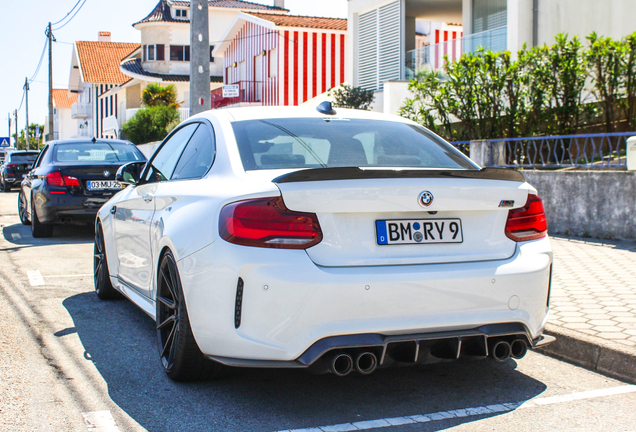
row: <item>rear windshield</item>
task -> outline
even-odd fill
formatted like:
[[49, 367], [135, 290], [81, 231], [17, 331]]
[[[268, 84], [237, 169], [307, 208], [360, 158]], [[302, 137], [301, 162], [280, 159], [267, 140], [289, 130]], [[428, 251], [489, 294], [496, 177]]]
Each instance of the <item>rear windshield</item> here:
[[15, 163], [19, 164], [26, 163], [31, 163], [35, 161], [39, 155], [36, 153], [32, 154], [22, 154], [16, 155], [14, 154], [9, 156], [7, 163]]
[[402, 167], [448, 169], [478, 169], [475, 165], [451, 145], [422, 127], [403, 123], [378, 120], [354, 119], [289, 118], [285, 119], [250, 120], [234, 122], [233, 127], [242, 161], [245, 170], [333, 167]]
[[94, 143], [90, 142], [86, 143], [81, 142], [77, 143], [59, 144], [54, 147], [53, 158], [53, 162], [68, 162], [82, 164], [109, 163], [124, 163], [136, 161], [145, 161], [143, 155], [134, 147], [130, 145], [115, 143]]

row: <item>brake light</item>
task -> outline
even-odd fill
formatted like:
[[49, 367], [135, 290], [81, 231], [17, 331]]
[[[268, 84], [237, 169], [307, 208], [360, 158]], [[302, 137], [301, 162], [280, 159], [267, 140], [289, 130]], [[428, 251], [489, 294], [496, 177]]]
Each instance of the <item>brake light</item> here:
[[537, 195], [529, 194], [527, 201], [524, 207], [518, 209], [510, 210], [508, 216], [505, 231], [507, 237], [517, 242], [531, 240], [542, 238], [547, 235], [548, 227], [547, 221], [542, 201]]
[[57, 171], [46, 174], [46, 183], [53, 186], [80, 187], [79, 180], [75, 177], [64, 175]]
[[249, 246], [294, 249], [305, 249], [319, 243], [322, 239], [322, 233], [316, 215], [312, 213], [304, 213], [292, 211], [286, 208], [281, 196], [235, 202], [227, 205], [221, 210], [219, 222], [219, 231], [222, 238], [231, 243]]
[[7, 164], [6, 167], [9, 168], [14, 168], [18, 167], [18, 164], [16, 163], [9, 163], [11, 164]]

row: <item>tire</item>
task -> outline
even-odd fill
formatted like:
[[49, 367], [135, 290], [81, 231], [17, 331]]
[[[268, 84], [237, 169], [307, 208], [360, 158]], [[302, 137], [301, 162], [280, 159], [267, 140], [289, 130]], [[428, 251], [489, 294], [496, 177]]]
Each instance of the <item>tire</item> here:
[[96, 230], [94, 248], [94, 282], [95, 292], [98, 297], [103, 300], [110, 300], [122, 298], [122, 294], [114, 288], [110, 280], [104, 241], [103, 231], [101, 223], [98, 221], [96, 226]]
[[169, 378], [175, 381], [188, 381], [209, 379], [219, 377], [223, 368], [221, 364], [208, 360], [204, 357], [197, 344], [192, 333], [182, 288], [175, 259], [171, 252], [167, 251], [161, 258], [158, 271], [156, 304], [157, 310], [157, 335], [161, 362], [165, 371]]
[[36, 210], [33, 197], [32, 196], [31, 203], [31, 226], [32, 236], [35, 238], [46, 238], [52, 236], [53, 228], [53, 224], [44, 224], [39, 221]]
[[23, 225], [31, 225], [31, 221], [28, 219], [27, 214], [27, 204], [22, 189], [19, 193], [18, 198], [18, 204], [19, 216], [20, 220]]
[[12, 187], [13, 186], [9, 185], [4, 181], [2, 182], [3, 186], [3, 191], [6, 192], [10, 192]]

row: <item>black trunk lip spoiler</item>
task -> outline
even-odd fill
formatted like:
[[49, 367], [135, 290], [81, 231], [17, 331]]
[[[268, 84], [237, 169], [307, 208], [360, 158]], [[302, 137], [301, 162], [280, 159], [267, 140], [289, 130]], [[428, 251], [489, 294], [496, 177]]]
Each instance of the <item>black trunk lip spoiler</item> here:
[[407, 178], [452, 178], [497, 180], [521, 182], [526, 182], [523, 174], [511, 168], [482, 168], [478, 170], [440, 170], [420, 169], [378, 168], [340, 167], [305, 169], [281, 175], [271, 181], [278, 184], [287, 183], [339, 180]]

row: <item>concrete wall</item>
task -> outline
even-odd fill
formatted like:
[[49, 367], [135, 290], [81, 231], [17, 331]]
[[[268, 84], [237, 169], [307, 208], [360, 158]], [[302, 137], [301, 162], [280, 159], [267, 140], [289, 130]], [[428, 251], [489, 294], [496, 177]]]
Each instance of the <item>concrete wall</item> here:
[[530, 184], [536, 188], [543, 201], [548, 219], [550, 234], [564, 234], [587, 237], [625, 239], [636, 239], [636, 172], [620, 171], [523, 171], [523, 175]]
[[[636, 1], [632, 0], [540, 0], [538, 7], [538, 41], [539, 45], [554, 43], [554, 36], [560, 32], [568, 33], [570, 37], [577, 35], [586, 43], [585, 37], [595, 30], [600, 35], [619, 39], [636, 31]], [[531, 11], [528, 18], [531, 23], [532, 17]]]

